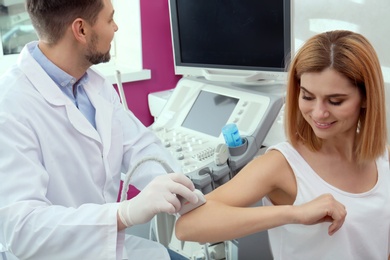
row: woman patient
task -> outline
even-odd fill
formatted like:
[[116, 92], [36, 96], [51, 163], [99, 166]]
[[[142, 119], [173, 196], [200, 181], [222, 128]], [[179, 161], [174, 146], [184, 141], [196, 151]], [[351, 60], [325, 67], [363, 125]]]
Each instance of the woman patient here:
[[[176, 235], [181, 241], [215, 242], [234, 239], [268, 229], [274, 259], [371, 259], [389, 259], [390, 247], [390, 183], [389, 154], [386, 144], [385, 92], [381, 68], [375, 51], [365, 36], [349, 31], [331, 31], [316, 35], [307, 41], [298, 52], [290, 65], [285, 108], [285, 130], [288, 141], [269, 147], [265, 154], [256, 158], [242, 169], [232, 180], [206, 195], [206, 204], [179, 218], [176, 224]], [[262, 198], [264, 207], [250, 207]]]

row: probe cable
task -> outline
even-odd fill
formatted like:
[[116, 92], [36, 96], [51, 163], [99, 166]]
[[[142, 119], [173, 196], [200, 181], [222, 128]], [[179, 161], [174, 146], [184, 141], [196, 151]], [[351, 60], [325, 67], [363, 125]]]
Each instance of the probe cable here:
[[173, 172], [172, 168], [164, 161], [158, 158], [154, 157], [146, 157], [136, 163], [132, 168], [129, 168], [129, 169], [125, 176], [125, 180], [123, 181], [123, 185], [122, 190], [121, 197], [120, 201], [123, 201], [127, 199], [127, 194], [129, 187], [130, 183], [130, 179], [139, 166], [140, 166], [144, 163], [150, 161], [154, 161], [158, 163], [164, 168], [167, 173], [169, 173]]

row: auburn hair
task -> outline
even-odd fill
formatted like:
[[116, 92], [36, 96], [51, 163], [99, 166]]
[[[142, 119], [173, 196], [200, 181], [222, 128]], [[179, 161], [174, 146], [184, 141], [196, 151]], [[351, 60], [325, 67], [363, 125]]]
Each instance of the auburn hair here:
[[385, 95], [384, 82], [380, 64], [376, 52], [368, 40], [360, 34], [349, 31], [339, 30], [321, 33], [312, 37], [302, 46], [293, 59], [289, 67], [285, 111], [285, 130], [287, 138], [294, 147], [299, 142], [301, 142], [313, 151], [319, 150], [322, 144], [322, 140], [317, 137], [310, 126], [303, 117], [299, 109], [298, 103], [300, 91], [300, 82], [302, 74], [313, 72], [321, 72], [327, 68], [331, 68], [349, 79], [354, 86], [359, 89], [366, 106], [361, 109], [358, 125], [356, 131], [357, 135], [355, 149], [355, 154], [358, 162], [375, 159], [384, 153], [386, 147], [387, 137], [385, 110]]

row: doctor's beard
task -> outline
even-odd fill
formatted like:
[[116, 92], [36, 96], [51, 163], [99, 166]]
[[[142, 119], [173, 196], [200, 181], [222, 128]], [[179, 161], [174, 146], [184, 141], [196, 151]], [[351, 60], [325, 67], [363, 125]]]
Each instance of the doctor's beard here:
[[93, 34], [90, 43], [89, 43], [87, 52], [85, 56], [85, 57], [87, 60], [89, 62], [94, 65], [101, 63], [104, 63], [109, 61], [111, 57], [110, 55], [110, 51], [109, 51], [105, 53], [98, 52], [96, 49], [98, 38], [97, 34], [93, 32]]

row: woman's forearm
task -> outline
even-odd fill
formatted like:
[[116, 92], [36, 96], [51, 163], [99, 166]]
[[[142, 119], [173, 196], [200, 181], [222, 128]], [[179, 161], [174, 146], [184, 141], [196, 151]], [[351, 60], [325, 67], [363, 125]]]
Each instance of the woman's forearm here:
[[291, 210], [292, 206], [262, 207], [232, 207], [213, 201], [209, 201], [196, 210], [185, 215], [179, 218], [176, 224], [176, 235], [179, 240], [186, 241], [193, 241], [202, 243], [211, 242], [216, 242], [234, 239], [248, 235], [268, 229], [285, 224], [292, 223], [295, 221]]
[[311, 201], [301, 205], [293, 206], [289, 205], [273, 206], [245, 207], [236, 207], [212, 200], [208, 200], [204, 205], [178, 219], [176, 226], [176, 235], [178, 239], [185, 241], [194, 241], [202, 243], [209, 242], [216, 242], [235, 239], [258, 232], [286, 224], [297, 224], [312, 225], [324, 222], [330, 222], [327, 234], [332, 235], [338, 231], [343, 224], [347, 213], [344, 205], [335, 200], [333, 196], [329, 194], [324, 194]]

